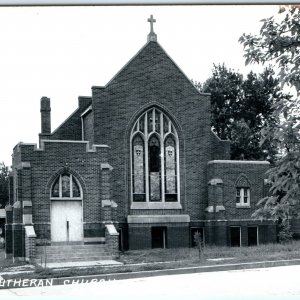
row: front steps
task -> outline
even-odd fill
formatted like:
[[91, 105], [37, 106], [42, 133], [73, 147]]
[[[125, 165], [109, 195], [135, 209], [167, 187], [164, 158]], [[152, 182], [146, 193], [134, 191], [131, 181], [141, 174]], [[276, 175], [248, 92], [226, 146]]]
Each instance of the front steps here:
[[38, 263], [44, 262], [46, 260], [47, 263], [70, 262], [88, 261], [105, 260], [110, 260], [114, 257], [106, 250], [105, 244], [88, 244], [84, 245], [64, 245], [42, 246], [36, 246], [36, 256], [35, 261]]

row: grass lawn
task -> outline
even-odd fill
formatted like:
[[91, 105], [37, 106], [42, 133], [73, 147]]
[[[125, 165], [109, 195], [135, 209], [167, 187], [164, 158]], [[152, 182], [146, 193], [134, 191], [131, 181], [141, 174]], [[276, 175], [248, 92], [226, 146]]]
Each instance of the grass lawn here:
[[177, 261], [181, 261], [205, 264], [207, 264], [210, 259], [220, 259], [223, 264], [228, 257], [232, 263], [237, 262], [271, 260], [275, 260], [300, 258], [300, 241], [293, 241], [287, 244], [270, 244], [248, 247], [228, 247], [206, 246], [205, 245], [201, 261], [199, 259], [198, 250], [195, 248], [160, 249], [128, 251], [120, 255], [120, 261], [126, 264], [149, 263], [156, 262]]
[[[31, 274], [18, 275], [18, 278], [39, 278], [62, 277], [76, 276], [117, 273], [131, 272], [168, 269], [187, 267], [191, 267], [224, 264], [228, 263], [255, 262], [270, 260], [300, 259], [300, 241], [294, 241], [287, 244], [270, 244], [251, 247], [227, 247], [205, 246], [201, 259], [199, 259], [197, 248], [158, 249], [128, 251], [120, 254], [119, 261], [125, 264], [121, 266], [100, 266], [81, 268], [75, 268], [59, 270], [46, 269], [36, 266], [35, 272]], [[5, 278], [15, 278], [16, 276], [12, 275]], [[2, 265], [1, 270], [8, 268]], [[0, 265], [4, 261], [0, 259]]]

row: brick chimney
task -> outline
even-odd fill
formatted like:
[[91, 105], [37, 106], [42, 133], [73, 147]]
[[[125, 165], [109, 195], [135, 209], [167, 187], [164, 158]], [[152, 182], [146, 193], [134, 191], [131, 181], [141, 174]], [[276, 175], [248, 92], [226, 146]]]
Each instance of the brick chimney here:
[[40, 132], [39, 137], [40, 143], [42, 139], [48, 139], [51, 134], [51, 114], [50, 99], [46, 97], [42, 97], [40, 101], [41, 122], [41, 134]]
[[51, 114], [50, 99], [46, 97], [42, 97], [40, 103], [41, 121], [41, 133], [44, 134], [50, 134], [51, 132]]

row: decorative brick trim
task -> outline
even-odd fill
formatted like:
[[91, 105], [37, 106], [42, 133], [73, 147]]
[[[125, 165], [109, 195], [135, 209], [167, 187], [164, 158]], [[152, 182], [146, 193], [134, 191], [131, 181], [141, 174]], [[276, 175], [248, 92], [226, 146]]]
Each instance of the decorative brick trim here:
[[210, 185], [214, 185], [223, 184], [223, 180], [218, 178], [213, 178], [215, 179], [211, 179], [208, 183]]
[[[215, 208], [215, 212], [224, 211], [225, 211], [225, 207], [222, 205], [217, 205]], [[209, 213], [213, 213], [214, 211], [214, 207], [215, 206], [211, 205], [209, 206], [204, 210]]]
[[182, 207], [180, 203], [178, 202], [132, 202], [131, 205], [130, 209], [146, 210], [151, 209], [156, 209], [160, 210], [165, 209], [182, 209]]
[[113, 168], [110, 164], [106, 163], [101, 163], [100, 167], [101, 165], [101, 170], [107, 170], [112, 171], [113, 169]]
[[208, 162], [208, 165], [213, 164], [245, 164], [262, 165], [269, 165], [271, 164], [267, 161], [255, 161], [237, 160], [213, 160]]
[[142, 224], [161, 223], [189, 223], [190, 221], [190, 216], [188, 215], [133, 215], [129, 215], [127, 218], [128, 223], [131, 224]]
[[19, 169], [30, 168], [31, 167], [30, 162], [22, 162], [16, 166], [16, 169], [21, 170]]

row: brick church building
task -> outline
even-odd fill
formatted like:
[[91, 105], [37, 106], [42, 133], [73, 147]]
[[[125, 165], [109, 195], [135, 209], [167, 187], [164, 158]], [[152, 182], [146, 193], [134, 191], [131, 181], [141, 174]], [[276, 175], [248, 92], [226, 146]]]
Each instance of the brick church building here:
[[91, 96], [78, 98], [78, 107], [55, 131], [51, 131], [50, 98], [41, 98], [41, 129], [39, 146], [34, 144], [20, 143], [14, 147], [10, 191], [10, 203], [6, 208], [6, 254], [15, 258], [30, 259], [35, 258], [41, 245], [47, 244], [49, 247], [78, 244], [82, 247], [99, 243], [112, 255], [118, 250], [154, 248], [193, 247], [193, 236], [196, 231], [200, 232], [206, 244], [237, 246], [247, 246], [276, 241], [276, 227], [274, 222], [253, 220], [251, 216], [264, 193], [264, 175], [269, 166], [267, 161], [244, 161], [230, 160], [230, 142], [219, 139], [211, 129], [210, 94], [199, 92], [157, 41], [157, 37], [153, 30], [153, 19], [151, 15], [151, 29], [147, 42], [130, 61], [104, 86], [92, 86]]

